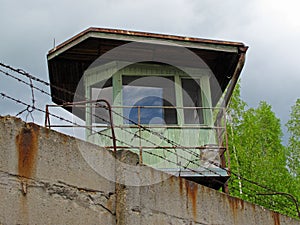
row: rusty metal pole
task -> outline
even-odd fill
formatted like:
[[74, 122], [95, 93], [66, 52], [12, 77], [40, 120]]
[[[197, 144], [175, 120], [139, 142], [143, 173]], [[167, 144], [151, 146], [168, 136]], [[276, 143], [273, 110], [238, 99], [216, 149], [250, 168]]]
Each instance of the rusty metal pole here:
[[[45, 122], [45, 127], [50, 129], [50, 124], [49, 111], [49, 107], [50, 106], [46, 105], [46, 109]], [[49, 124], [49, 126], [46, 125]]]
[[104, 102], [107, 106], [109, 113], [109, 117], [111, 130], [113, 143], [114, 153], [116, 157], [117, 146], [116, 148], [116, 138], [114, 128], [112, 113], [111, 105], [110, 104], [107, 100], [103, 99], [96, 100], [97, 103], [102, 102]]
[[230, 174], [230, 154], [228, 148], [228, 140], [227, 125], [226, 114], [226, 110], [227, 109], [223, 108], [224, 121], [225, 137], [225, 146], [227, 154], [227, 168]]
[[[226, 154], [227, 156], [227, 172], [230, 177], [230, 155], [228, 147], [228, 140], [227, 127], [226, 122], [227, 124], [226, 117], [226, 110], [227, 109], [223, 108], [224, 123], [225, 135], [225, 150], [227, 154]], [[228, 182], [227, 180], [225, 184], [224, 182], [223, 189], [224, 193], [230, 194], [229, 193]], [[224, 164], [226, 163], [225, 160], [225, 156], [224, 159]], [[224, 166], [225, 168], [226, 166], [226, 165]], [[224, 157], [224, 152], [223, 155]]]

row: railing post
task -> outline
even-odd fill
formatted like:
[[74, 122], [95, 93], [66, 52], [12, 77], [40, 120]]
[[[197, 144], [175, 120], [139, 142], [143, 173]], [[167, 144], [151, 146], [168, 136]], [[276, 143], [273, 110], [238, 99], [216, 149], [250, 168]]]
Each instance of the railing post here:
[[104, 99], [100, 99], [95, 101], [98, 103], [99, 102], [104, 102], [107, 106], [109, 113], [109, 117], [111, 130], [113, 143], [114, 153], [116, 157], [117, 146], [116, 148], [116, 138], [114, 130], [114, 126], [113, 122], [112, 111], [110, 103], [108, 101]]
[[223, 108], [224, 123], [225, 139], [225, 144], [227, 155], [227, 168], [230, 174], [230, 155], [228, 147], [228, 138], [227, 127], [226, 112], [226, 108]]
[[141, 134], [142, 136], [141, 129], [141, 108], [142, 107], [138, 106], [138, 121], [139, 137], [139, 161], [141, 165], [143, 162], [143, 158], [142, 145]]
[[[45, 127], [50, 129], [50, 122], [49, 111], [49, 107], [50, 106], [46, 105], [46, 109], [45, 122]], [[49, 126], [47, 126], [48, 123]]]

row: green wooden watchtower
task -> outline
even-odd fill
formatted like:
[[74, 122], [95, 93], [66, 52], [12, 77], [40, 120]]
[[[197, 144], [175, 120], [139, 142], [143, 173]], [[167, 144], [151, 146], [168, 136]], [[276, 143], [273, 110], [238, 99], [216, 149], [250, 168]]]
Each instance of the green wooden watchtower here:
[[[228, 179], [228, 164], [229, 157], [227, 148], [226, 127], [226, 107], [244, 64], [247, 48], [243, 43], [211, 40], [131, 31], [96, 28], [89, 28], [48, 52], [48, 61], [50, 81], [53, 86], [60, 86], [62, 90], [54, 88], [51, 89], [53, 103], [60, 103], [85, 101], [85, 110], [71, 112], [84, 119], [86, 128], [86, 140], [112, 150], [114, 146], [116, 150], [127, 149], [138, 154], [142, 163], [175, 175], [184, 177], [217, 189]], [[97, 101], [101, 99], [107, 101], [111, 107], [111, 118], [106, 106]], [[116, 139], [115, 146], [112, 140], [112, 123]]]

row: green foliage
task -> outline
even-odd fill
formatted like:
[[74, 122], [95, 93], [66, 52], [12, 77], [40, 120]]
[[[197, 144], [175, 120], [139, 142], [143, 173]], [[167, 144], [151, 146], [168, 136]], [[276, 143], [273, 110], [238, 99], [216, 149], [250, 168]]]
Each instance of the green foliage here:
[[287, 124], [286, 125], [290, 134], [290, 136], [288, 146], [288, 161], [287, 159], [288, 164], [288, 168], [291, 172], [292, 176], [290, 187], [290, 193], [297, 197], [298, 200], [300, 200], [300, 99], [298, 99], [295, 104], [291, 109], [290, 118]]
[[294, 176], [299, 179], [300, 175], [300, 99], [298, 99], [293, 107], [290, 115], [290, 119], [287, 124], [287, 127], [290, 134], [289, 142], [288, 147], [288, 166]]
[[245, 112], [245, 108], [247, 105], [240, 97], [240, 83], [237, 83], [230, 102], [229, 113], [231, 117], [231, 123], [235, 125], [238, 125], [241, 121], [244, 110]]
[[[240, 97], [240, 86], [238, 85], [233, 95], [229, 108], [228, 132], [229, 148], [231, 159], [231, 166], [232, 176], [229, 183], [230, 194], [274, 210], [291, 216], [295, 216], [295, 206], [287, 196], [281, 195], [260, 195], [276, 191], [279, 192], [289, 193], [296, 195], [293, 189], [297, 186], [294, 177], [290, 175], [287, 165], [289, 155], [289, 162], [297, 153], [288, 154], [287, 149], [281, 142], [282, 134], [280, 122], [272, 110], [271, 106], [262, 100], [256, 108], [248, 108], [246, 103]], [[293, 122], [289, 122], [289, 130], [295, 130], [299, 131], [300, 107], [298, 111], [293, 113], [295, 118]], [[297, 141], [299, 150], [299, 141], [300, 135], [294, 131], [295, 136], [292, 147]], [[299, 170], [299, 151], [298, 154], [298, 158], [289, 164], [298, 165]], [[297, 125], [299, 127], [294, 129]]]

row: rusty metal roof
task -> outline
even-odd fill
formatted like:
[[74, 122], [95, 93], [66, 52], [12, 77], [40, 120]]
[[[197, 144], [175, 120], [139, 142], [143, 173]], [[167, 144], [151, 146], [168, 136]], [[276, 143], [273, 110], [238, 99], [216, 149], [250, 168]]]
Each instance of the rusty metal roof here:
[[[47, 55], [50, 83], [54, 85], [51, 87], [52, 101], [60, 105], [64, 102], [72, 102], [74, 96], [68, 93], [53, 87], [58, 86], [70, 92], [75, 92], [78, 84], [85, 70], [100, 56], [116, 47], [132, 42], [138, 41], [144, 43], [159, 44], [167, 42], [182, 46], [193, 52], [201, 58], [209, 67], [216, 77], [223, 92], [234, 75], [240, 62], [241, 55], [245, 55], [248, 47], [242, 43], [236, 42], [213, 40], [199, 38], [160, 34], [132, 31], [92, 27], [85, 30], [59, 45], [49, 51]], [[190, 64], [190, 62], [182, 62], [182, 64]], [[238, 72], [237, 79], [239, 74]]]
[[247, 48], [243, 43], [239, 42], [225, 41], [217, 40], [205, 39], [201, 38], [189, 37], [174, 35], [151, 33], [137, 31], [133, 31], [116, 29], [100, 28], [90, 27], [64, 42], [50, 50], [48, 54], [48, 58], [50, 56], [62, 48], [73, 42], [90, 33], [102, 33], [113, 34], [130, 36], [139, 37], [155, 38], [158, 39], [171, 40], [180, 41], [191, 42], [207, 44], [211, 44], [229, 46], [234, 46], [239, 47], [241, 51], [245, 51], [248, 49]]

